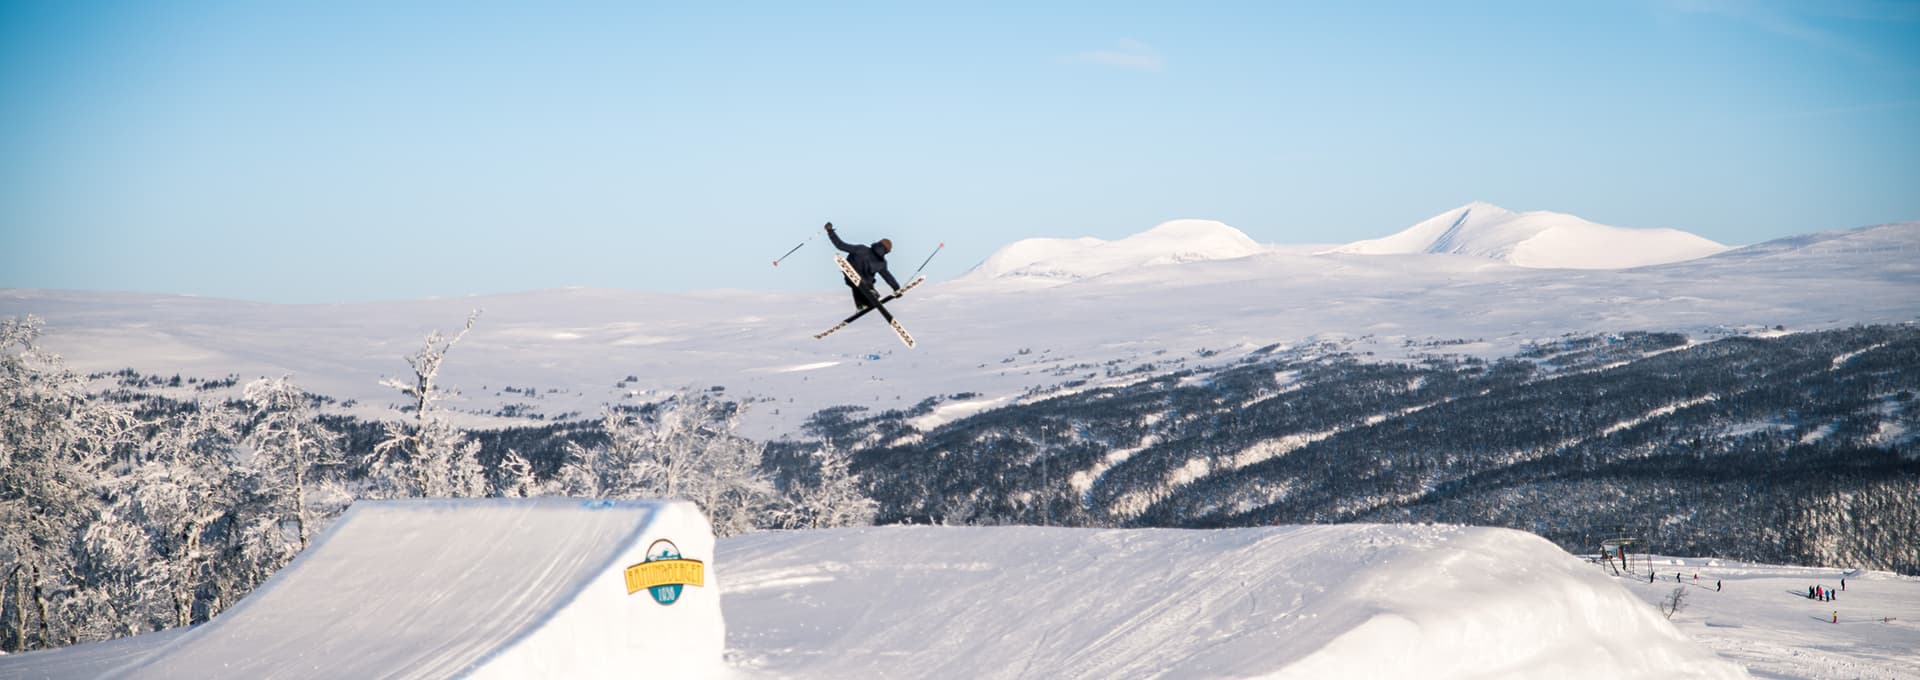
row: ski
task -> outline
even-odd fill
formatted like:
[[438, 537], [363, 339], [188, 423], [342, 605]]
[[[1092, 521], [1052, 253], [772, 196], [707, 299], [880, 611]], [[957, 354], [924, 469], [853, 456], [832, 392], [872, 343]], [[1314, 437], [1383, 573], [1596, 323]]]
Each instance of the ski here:
[[843, 256], [835, 254], [835, 259], [847, 280], [857, 287], [863, 283], [863, 278], [854, 268], [848, 260]]
[[916, 343], [912, 336], [901, 325], [897, 320], [889, 318], [888, 322], [897, 335], [908, 349], [916, 347]]
[[[822, 339], [827, 336], [842, 329], [866, 314], [880, 307], [870, 306], [856, 312], [834, 326], [814, 336], [817, 339]], [[895, 300], [926, 280], [922, 275], [905, 286], [880, 300], [881, 304]], [[911, 340], [911, 336], [906, 334], [904, 330], [894, 323], [897, 333], [901, 334], [903, 341], [908, 343], [909, 348], [915, 345]], [[890, 314], [886, 314], [890, 320]]]
[[875, 301], [874, 305], [871, 309], [877, 310], [888, 323], [903, 343], [910, 349], [915, 347], [916, 343], [914, 339], [883, 305], [879, 301]]

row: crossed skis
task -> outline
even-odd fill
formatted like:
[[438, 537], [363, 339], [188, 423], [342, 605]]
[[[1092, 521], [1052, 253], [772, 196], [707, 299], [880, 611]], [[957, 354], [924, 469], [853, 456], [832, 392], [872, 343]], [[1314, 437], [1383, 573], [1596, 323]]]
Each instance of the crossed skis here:
[[925, 276], [918, 276], [903, 287], [880, 299], [874, 299], [862, 285], [863, 279], [860, 275], [843, 256], [835, 255], [835, 259], [848, 281], [866, 298], [868, 306], [857, 311], [836, 325], [816, 335], [815, 339], [821, 339], [847, 326], [869, 312], [877, 310], [885, 318], [902, 342], [909, 348], [916, 347], [916, 342], [912, 337], [883, 305], [898, 298], [925, 280]]

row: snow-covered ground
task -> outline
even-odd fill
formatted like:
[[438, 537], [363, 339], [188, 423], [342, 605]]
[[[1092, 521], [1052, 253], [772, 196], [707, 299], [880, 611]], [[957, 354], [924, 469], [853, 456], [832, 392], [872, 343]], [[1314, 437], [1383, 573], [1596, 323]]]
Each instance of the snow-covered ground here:
[[756, 534], [723, 540], [718, 552], [728, 584], [721, 602], [729, 621], [729, 657], [736, 666], [770, 677], [1065, 678], [1217, 677], [1226, 678], [1421, 678], [1552, 677], [1586, 673], [1612, 678], [1743, 677], [1740, 668], [1693, 644], [1619, 583], [1534, 535], [1509, 530], [1426, 526], [1337, 525], [1201, 531], [914, 527]]
[[[1920, 678], [1920, 579], [1876, 572], [1744, 564], [1704, 558], [1653, 557], [1656, 582], [1618, 575], [1519, 531], [1459, 527], [1339, 525], [1206, 531], [908, 527], [765, 533], [723, 539], [719, 545], [731, 663], [764, 677], [1337, 677], [1374, 678], [1545, 677], [1592, 673], [1601, 677], [1717, 677], [1727, 669], [1699, 652], [1766, 678]], [[1837, 586], [1844, 573], [1848, 589], [1832, 604], [1805, 598], [1808, 585]], [[1688, 590], [1684, 606], [1668, 623], [1658, 608], [1677, 586]]]
[[[1655, 581], [1622, 577], [1617, 579], [1650, 604], [1659, 604], [1677, 588], [1687, 589], [1686, 606], [1671, 619], [1677, 627], [1700, 645], [1747, 667], [1756, 677], [1835, 679], [1920, 678], [1920, 578], [1860, 570], [1748, 564], [1719, 559], [1654, 557]], [[1807, 599], [1808, 587], [1839, 588], [1844, 577], [1846, 588], [1830, 602]]]
[[[1453, 678], [1598, 676], [1616, 678], [1759, 677], [1920, 679], [1920, 579], [1883, 573], [1743, 564], [1714, 559], [1653, 557], [1654, 583], [1645, 581], [1647, 562], [1636, 559], [1637, 575], [1619, 576], [1523, 531], [1445, 526], [1334, 525], [1211, 530], [1105, 530], [1028, 527], [889, 527], [757, 533], [721, 539], [714, 549], [709, 586], [717, 586], [726, 628], [725, 675], [738, 678], [967, 677]], [[200, 629], [0, 658], [0, 678], [87, 678], [168, 655], [172, 644], [225, 649], [236, 668], [264, 671], [279, 660], [306, 672], [366, 664], [415, 647], [371, 642], [401, 613], [415, 608], [470, 609], [469, 596], [516, 596], [514, 588], [475, 585], [542, 581], [543, 570], [526, 570], [524, 560], [453, 560], [428, 570], [447, 578], [445, 586], [393, 588], [370, 606], [388, 614], [342, 618], [313, 608], [319, 603], [249, 602]], [[329, 638], [239, 647], [251, 622], [272, 613], [335, 628]], [[411, 563], [332, 573], [343, 588], [379, 593], [382, 580], [409, 571]], [[428, 625], [431, 637], [482, 660], [498, 636], [465, 638]], [[522, 626], [567, 608], [530, 606], [491, 613]], [[664, 619], [629, 622], [638, 638], [674, 638]], [[496, 530], [477, 552], [512, 554], [534, 539], [501, 540]], [[1834, 603], [1805, 598], [1808, 585], [1836, 587], [1844, 575], [1847, 588]], [[1668, 622], [1658, 607], [1678, 587], [1688, 592], [1684, 608]], [[330, 585], [307, 577], [309, 589]]]

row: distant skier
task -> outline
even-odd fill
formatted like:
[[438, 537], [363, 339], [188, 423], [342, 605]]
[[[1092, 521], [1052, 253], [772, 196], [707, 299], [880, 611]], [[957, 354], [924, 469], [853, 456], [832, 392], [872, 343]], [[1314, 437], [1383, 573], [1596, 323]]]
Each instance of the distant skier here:
[[1840, 578], [1841, 589], [1843, 592], [1846, 588], [1846, 581], [1844, 577]]
[[1722, 587], [1722, 583], [1720, 580], [1716, 580], [1716, 592], [1721, 591]]
[[857, 310], [871, 306], [870, 300], [877, 300], [881, 297], [876, 292], [876, 276], [883, 279], [897, 292], [902, 287], [890, 272], [885, 257], [892, 249], [891, 240], [884, 238], [870, 245], [849, 245], [838, 237], [832, 224], [827, 222], [825, 229], [836, 248], [847, 253], [847, 261], [862, 278], [861, 284], [856, 287], [852, 281], [845, 281], [852, 294]]

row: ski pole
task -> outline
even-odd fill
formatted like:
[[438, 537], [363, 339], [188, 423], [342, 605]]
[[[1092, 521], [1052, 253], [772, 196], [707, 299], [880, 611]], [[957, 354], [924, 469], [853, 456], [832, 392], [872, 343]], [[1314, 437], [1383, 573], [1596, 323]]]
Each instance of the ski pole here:
[[773, 265], [777, 267], [779, 263], [814, 239], [810, 236], [809, 239], [804, 240], [779, 258], [773, 261]]
[[913, 274], [917, 276], [931, 260], [936, 255], [944, 248], [944, 242], [940, 242], [933, 253], [932, 252]]

